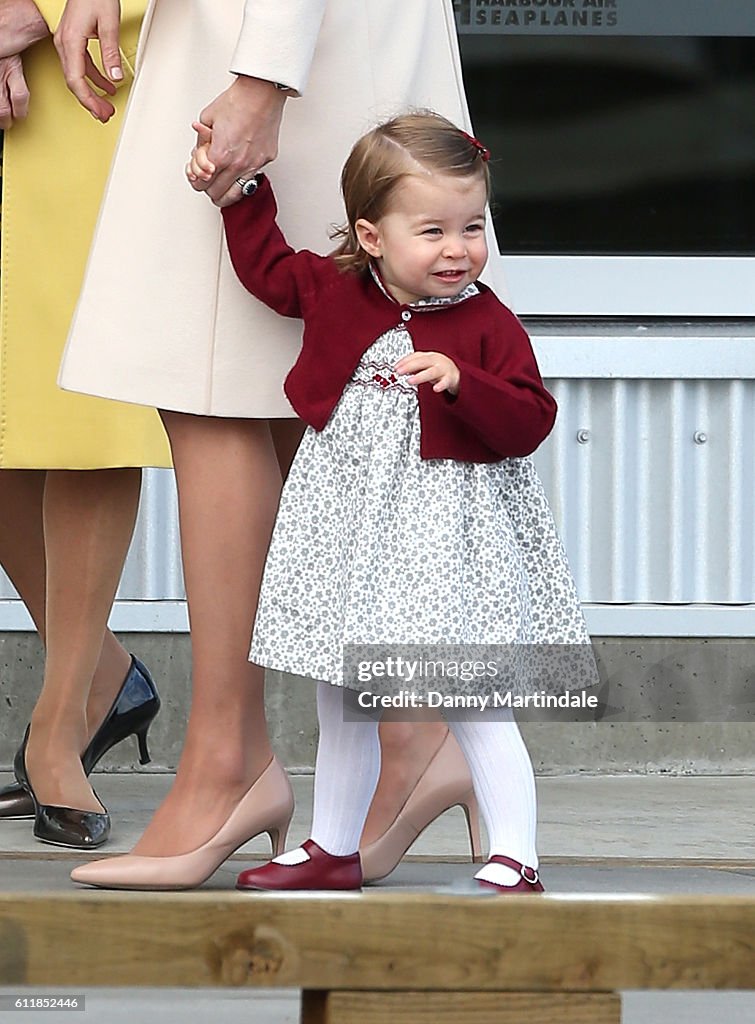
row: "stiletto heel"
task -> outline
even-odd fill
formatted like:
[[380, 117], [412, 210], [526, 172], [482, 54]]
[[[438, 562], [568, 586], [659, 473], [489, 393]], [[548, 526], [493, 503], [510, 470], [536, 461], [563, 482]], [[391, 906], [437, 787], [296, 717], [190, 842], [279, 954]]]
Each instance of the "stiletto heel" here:
[[81, 865], [72, 871], [71, 878], [75, 882], [102, 888], [134, 890], [179, 890], [195, 888], [205, 882], [229, 856], [255, 836], [268, 832], [276, 849], [284, 841], [293, 812], [293, 795], [288, 777], [274, 757], [263, 772], [238, 803], [230, 816], [212, 838], [194, 850], [177, 856], [157, 857], [130, 855], [109, 858]]
[[293, 815], [294, 808], [292, 799], [291, 806], [281, 818], [279, 822], [268, 829], [268, 833], [271, 843], [272, 857], [280, 856], [285, 850], [286, 843]]
[[290, 824], [290, 818], [282, 827], [272, 829], [268, 831], [271, 844], [272, 857], [279, 857], [285, 850], [286, 843]]
[[[85, 774], [89, 776], [98, 762], [115, 745], [133, 734], [144, 733], [144, 746], [140, 745], [140, 755], [147, 755], [146, 732], [160, 709], [160, 699], [150, 673], [142, 663], [132, 655], [130, 667], [116, 698], [101, 725], [89, 743], [81, 758]], [[17, 773], [17, 781], [0, 789], [0, 818], [35, 818], [34, 804]], [[20, 760], [20, 749], [15, 757]]]
[[82, 756], [85, 773], [90, 774], [97, 762], [114, 746], [131, 736], [136, 734], [139, 745], [140, 763], [149, 763], [146, 739], [148, 730], [160, 710], [161, 702], [150, 673], [136, 657], [132, 656], [131, 666], [120, 692], [103, 722]]
[[148, 724], [136, 734], [137, 738], [139, 755], [139, 764], [144, 765], [151, 763], [151, 759], [148, 748], [147, 741], [147, 736], [149, 728]]
[[465, 815], [469, 838], [472, 861], [474, 863], [479, 863], [483, 862], [478, 802], [473, 789], [468, 795], [466, 802], [461, 804]]
[[394, 821], [381, 837], [360, 849], [364, 881], [376, 881], [391, 873], [421, 833], [440, 815], [454, 806], [462, 806], [466, 816], [472, 854], [475, 860], [481, 857], [481, 848], [478, 805], [474, 794], [472, 780], [467, 763], [453, 735], [449, 732], [431, 760]]

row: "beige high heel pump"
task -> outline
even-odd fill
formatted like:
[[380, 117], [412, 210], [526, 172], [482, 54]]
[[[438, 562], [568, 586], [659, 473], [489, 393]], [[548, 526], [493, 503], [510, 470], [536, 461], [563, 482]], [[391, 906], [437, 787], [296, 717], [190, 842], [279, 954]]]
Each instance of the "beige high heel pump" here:
[[240, 801], [228, 819], [211, 839], [193, 851], [176, 856], [156, 857], [133, 855], [111, 857], [80, 865], [71, 872], [73, 882], [103, 888], [133, 890], [182, 890], [196, 888], [208, 879], [232, 853], [255, 836], [267, 832], [270, 837], [274, 857], [283, 853], [294, 806], [293, 792], [287, 775], [275, 757]]
[[360, 849], [364, 881], [376, 881], [391, 873], [418, 837], [434, 820], [451, 807], [461, 806], [465, 813], [473, 863], [482, 861], [478, 806], [468, 765], [453, 735], [449, 731], [393, 822], [381, 837]]

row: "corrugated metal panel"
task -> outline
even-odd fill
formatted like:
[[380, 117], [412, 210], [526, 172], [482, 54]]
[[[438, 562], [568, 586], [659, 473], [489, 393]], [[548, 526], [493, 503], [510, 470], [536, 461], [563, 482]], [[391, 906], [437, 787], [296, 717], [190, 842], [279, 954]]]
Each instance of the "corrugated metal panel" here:
[[755, 603], [755, 382], [747, 380], [594, 380], [553, 380], [549, 384], [560, 405], [559, 421], [553, 435], [535, 457], [563, 535], [583, 601], [598, 603]]
[[[535, 457], [565, 542], [583, 602], [599, 604], [724, 604], [755, 603], [755, 380], [649, 380], [563, 379], [549, 382], [561, 408], [555, 432]], [[118, 596], [121, 601], [178, 601], [183, 595], [174, 482], [170, 471], [146, 471], [138, 526]], [[0, 599], [13, 596], [12, 587], [1, 579]]]
[[152, 470], [144, 472], [140, 509], [135, 532], [118, 595], [120, 600], [181, 600], [184, 596], [183, 580], [181, 567], [177, 504], [174, 476], [171, 470]]

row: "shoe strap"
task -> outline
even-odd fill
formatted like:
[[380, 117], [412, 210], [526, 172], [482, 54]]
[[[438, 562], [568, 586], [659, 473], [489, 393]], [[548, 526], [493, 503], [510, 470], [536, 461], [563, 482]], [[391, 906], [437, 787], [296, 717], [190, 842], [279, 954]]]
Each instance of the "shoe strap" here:
[[539, 881], [539, 874], [536, 868], [524, 865], [515, 859], [500, 855], [495, 855], [490, 857], [488, 863], [498, 863], [508, 867], [517, 872], [524, 881], [532, 885], [536, 885]]
[[350, 862], [359, 861], [359, 853], [358, 851], [353, 854], [343, 855], [334, 855], [329, 853], [321, 847], [312, 839], [308, 839], [301, 844], [301, 848], [307, 852], [311, 859], [314, 854], [314, 858], [321, 857], [328, 858], [332, 860], [338, 860], [344, 862]]

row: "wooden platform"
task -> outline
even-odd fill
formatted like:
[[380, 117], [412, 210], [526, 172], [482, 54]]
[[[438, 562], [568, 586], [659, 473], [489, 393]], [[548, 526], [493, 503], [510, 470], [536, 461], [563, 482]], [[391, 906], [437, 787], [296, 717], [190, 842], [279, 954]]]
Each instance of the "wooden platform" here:
[[135, 894], [78, 892], [69, 894], [13, 895], [0, 898], [0, 985], [195, 987], [230, 986], [290, 987], [304, 990], [302, 1024], [567, 1024], [619, 1024], [621, 989], [755, 989], [755, 896], [529, 896], [511, 897], [397, 893], [272, 895], [227, 893]]

